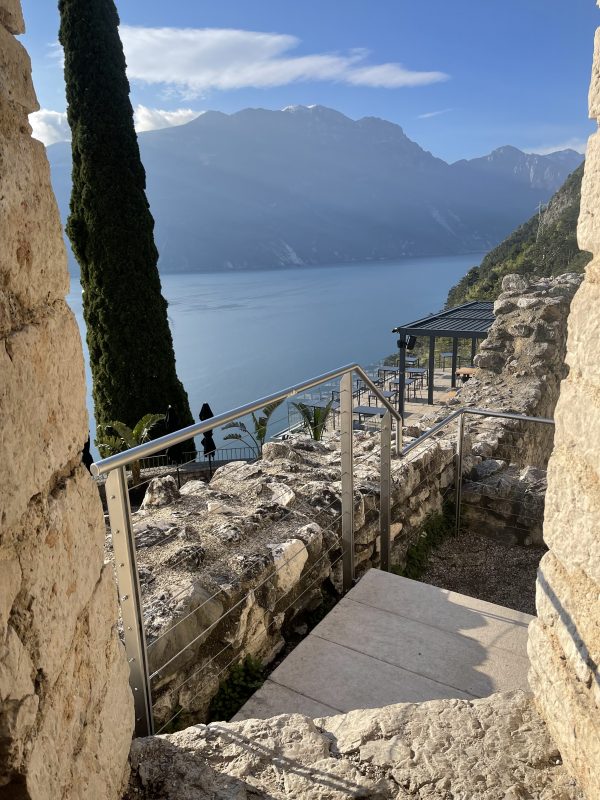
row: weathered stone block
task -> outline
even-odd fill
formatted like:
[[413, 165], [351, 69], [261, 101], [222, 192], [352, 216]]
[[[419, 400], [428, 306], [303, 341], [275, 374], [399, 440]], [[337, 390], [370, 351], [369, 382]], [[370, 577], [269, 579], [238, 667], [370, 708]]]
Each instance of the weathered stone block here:
[[600, 118], [600, 27], [596, 31], [594, 45], [594, 54], [591, 79], [589, 90], [588, 99], [589, 114], [591, 118]]
[[68, 797], [72, 800], [114, 800], [119, 797], [127, 774], [127, 758], [133, 719], [133, 712], [128, 681], [128, 667], [116, 634], [117, 605], [111, 566], [105, 566], [94, 589], [89, 602], [79, 615], [74, 633], [70, 639], [59, 677], [44, 699], [39, 726], [33, 745], [27, 769], [27, 785], [32, 797], [41, 800], [53, 800], [59, 797]]
[[65, 643], [71, 640], [80, 615], [89, 600], [103, 563], [102, 509], [98, 501], [97, 490], [85, 468], [81, 465], [74, 475], [61, 482], [51, 494], [41, 493], [34, 498], [14, 534], [22, 575], [18, 600], [13, 607], [12, 618], [22, 640], [35, 661], [36, 669], [42, 670], [46, 681], [51, 684], [58, 679], [65, 656]]
[[529, 683], [535, 695], [537, 705], [559, 750], [565, 765], [570, 772], [577, 776], [577, 781], [589, 799], [600, 797], [600, 720], [599, 705], [593, 699], [592, 690], [577, 680], [572, 672], [570, 663], [565, 660], [561, 646], [548, 628], [544, 628], [540, 621], [534, 619], [529, 628], [528, 651], [531, 664]]
[[0, 336], [5, 335], [30, 315], [32, 309], [39, 305], [65, 296], [69, 288], [69, 280], [66, 257], [58, 208], [51, 188], [48, 162], [44, 146], [27, 135], [20, 134], [9, 138], [0, 136], [0, 173], [2, 188], [0, 195], [0, 275], [0, 294], [13, 298], [17, 306], [13, 322], [0, 316]]
[[80, 339], [75, 319], [66, 305], [60, 304], [36, 323], [27, 325], [6, 339], [0, 350], [0, 419], [10, 420], [12, 424], [0, 426], [0, 451], [3, 455], [0, 461], [0, 533], [16, 524], [32, 496], [44, 490], [55, 473], [63, 469], [65, 463], [78, 458], [88, 434], [83, 361]]
[[11, 33], [17, 35], [25, 33], [25, 26], [21, 7], [20, 0], [0, 0], [0, 25], [2, 25]]
[[[557, 436], [557, 443], [548, 468], [548, 492], [546, 497], [544, 533], [544, 540], [568, 569], [581, 569], [593, 580], [600, 584], [600, 538], [598, 534], [600, 515], [600, 493], [598, 489], [598, 475], [595, 462], [590, 463], [582, 457], [574, 458], [574, 449]], [[576, 535], [567, 535], [571, 531], [576, 531]]]
[[539, 621], [551, 630], [558, 641], [576, 679], [586, 685], [591, 685], [593, 681], [599, 681], [598, 668], [600, 661], [600, 586], [580, 570], [567, 571], [551, 550], [541, 561], [538, 577], [536, 603]]
[[23, 107], [27, 113], [37, 111], [39, 106], [31, 78], [31, 62], [28, 54], [24, 47], [13, 36], [4, 25], [0, 25], [0, 83], [6, 90], [11, 101]]
[[587, 147], [581, 198], [580, 214], [578, 222], [577, 237], [579, 246], [582, 250], [586, 250], [596, 254], [600, 254], [600, 215], [596, 212], [600, 206], [600, 183], [597, 178], [600, 173], [600, 132], [596, 132], [589, 138]]

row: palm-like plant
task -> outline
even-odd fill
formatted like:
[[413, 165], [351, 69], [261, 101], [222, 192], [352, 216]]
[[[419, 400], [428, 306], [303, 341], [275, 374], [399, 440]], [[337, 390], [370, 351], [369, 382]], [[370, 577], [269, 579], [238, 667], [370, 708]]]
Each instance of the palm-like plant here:
[[243, 422], [239, 420], [225, 424], [222, 429], [238, 428], [238, 432], [230, 433], [223, 438], [226, 440], [237, 440], [243, 442], [256, 452], [257, 457], [262, 456], [262, 449], [267, 437], [267, 430], [270, 419], [275, 410], [280, 406], [283, 400], [280, 400], [269, 404], [263, 408], [259, 415], [252, 413], [251, 416], [254, 429], [252, 433]]
[[[165, 419], [165, 414], [145, 414], [132, 429], [121, 421], [114, 421], [98, 426], [97, 431], [96, 445], [102, 458], [104, 458], [134, 447], [149, 441], [151, 432], [157, 423]], [[141, 462], [137, 460], [131, 463], [132, 479], [133, 486], [140, 482], [141, 474]]]
[[325, 407], [311, 406], [301, 402], [293, 403], [294, 408], [300, 413], [305, 430], [310, 431], [311, 437], [316, 441], [320, 441], [324, 432], [327, 421], [332, 409], [333, 400], [330, 400]]

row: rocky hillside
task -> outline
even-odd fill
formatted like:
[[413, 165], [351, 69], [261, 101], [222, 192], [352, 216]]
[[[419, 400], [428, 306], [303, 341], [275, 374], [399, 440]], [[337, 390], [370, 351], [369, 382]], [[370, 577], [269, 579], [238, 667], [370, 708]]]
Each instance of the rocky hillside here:
[[450, 290], [446, 306], [454, 306], [471, 300], [495, 299], [501, 291], [502, 278], [508, 274], [514, 273], [545, 277], [555, 276], [567, 272], [582, 272], [591, 258], [590, 254], [579, 250], [576, 233], [580, 204], [583, 163], [573, 172], [547, 205], [516, 230], [485, 257], [480, 266], [472, 268], [458, 284]]

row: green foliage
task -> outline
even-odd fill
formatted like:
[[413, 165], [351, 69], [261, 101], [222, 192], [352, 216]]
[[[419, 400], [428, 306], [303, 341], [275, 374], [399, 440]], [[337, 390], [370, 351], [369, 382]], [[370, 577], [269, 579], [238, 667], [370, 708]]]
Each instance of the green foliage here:
[[449, 293], [446, 306], [450, 307], [474, 300], [493, 300], [500, 294], [502, 278], [508, 274], [532, 274], [539, 277], [555, 276], [567, 272], [583, 272], [591, 258], [591, 254], [578, 250], [576, 231], [581, 199], [581, 183], [584, 169], [583, 164], [574, 171], [546, 207], [521, 226], [484, 258], [480, 266], [473, 267]]
[[[124, 54], [118, 31], [119, 20], [114, 0], [59, 0], [60, 22], [59, 38], [63, 47], [69, 124], [72, 132], [72, 191], [67, 232], [81, 269], [84, 314], [93, 381], [93, 395], [97, 424], [118, 420], [131, 427], [149, 407], [160, 409], [172, 405], [179, 427], [193, 423], [186, 392], [177, 377], [171, 334], [157, 266], [158, 255], [153, 236], [154, 223], [145, 193], [146, 181], [134, 128]], [[193, 442], [180, 445], [179, 450], [193, 450]]]
[[[137, 446], [146, 442], [151, 438], [150, 434], [157, 423], [165, 419], [165, 414], [147, 414], [135, 424], [134, 429], [119, 421], [114, 421], [104, 424], [98, 425], [97, 430], [96, 444], [102, 458], [112, 455]], [[141, 468], [139, 460], [131, 463], [133, 485], [139, 484]]]
[[408, 549], [404, 568], [392, 567], [393, 573], [418, 581], [426, 568], [430, 553], [449, 535], [454, 534], [454, 507], [453, 503], [448, 503], [442, 512], [431, 517], [427, 520], [419, 535], [417, 542]]
[[301, 402], [293, 403], [294, 408], [300, 413], [305, 430], [309, 430], [312, 437], [315, 441], [320, 441], [326, 426], [327, 421], [332, 409], [333, 399], [324, 407], [319, 407], [311, 406]]
[[227, 678], [221, 682], [217, 693], [212, 700], [209, 709], [209, 721], [227, 721], [233, 717], [241, 707], [264, 682], [265, 678], [265, 669], [260, 661], [249, 655], [245, 659], [232, 667]]
[[284, 400], [280, 400], [267, 405], [262, 410], [259, 416], [254, 413], [250, 414], [253, 424], [253, 432], [240, 420], [228, 423], [221, 427], [223, 430], [236, 428], [237, 432], [228, 434], [223, 438], [226, 440], [236, 440], [241, 441], [253, 449], [259, 458], [262, 453], [262, 449], [267, 437], [267, 430], [270, 418], [274, 412], [281, 404]]

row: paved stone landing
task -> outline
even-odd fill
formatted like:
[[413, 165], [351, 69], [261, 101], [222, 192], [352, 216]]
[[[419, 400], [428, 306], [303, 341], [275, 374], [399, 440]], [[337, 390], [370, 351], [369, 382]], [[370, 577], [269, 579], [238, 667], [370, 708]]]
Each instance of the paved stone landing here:
[[363, 708], [373, 708], [401, 702], [417, 702], [447, 698], [482, 698], [495, 692], [519, 689], [528, 690], [527, 628], [532, 616], [466, 596], [372, 569], [359, 582], [293, 652], [275, 669], [266, 682], [240, 710], [234, 720], [256, 718], [265, 719], [278, 714], [301, 713], [311, 717], [325, 716]]

